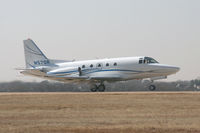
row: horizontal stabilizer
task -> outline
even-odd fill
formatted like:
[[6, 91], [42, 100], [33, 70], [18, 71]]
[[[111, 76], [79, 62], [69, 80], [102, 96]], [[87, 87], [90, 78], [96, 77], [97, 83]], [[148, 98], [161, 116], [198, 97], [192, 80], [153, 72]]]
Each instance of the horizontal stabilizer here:
[[46, 76], [46, 73], [41, 70], [37, 69], [24, 69], [19, 73], [25, 74], [23, 75], [27, 75], [40, 76]]

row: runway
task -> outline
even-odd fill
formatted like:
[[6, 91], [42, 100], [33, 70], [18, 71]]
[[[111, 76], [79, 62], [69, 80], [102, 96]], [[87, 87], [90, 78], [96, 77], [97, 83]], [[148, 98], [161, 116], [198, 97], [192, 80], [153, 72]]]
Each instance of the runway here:
[[117, 133], [115, 132], [128, 133], [138, 132], [143, 133], [158, 133], [162, 132], [167, 133], [186, 133], [190, 132], [195, 133], [200, 133], [200, 101], [200, 92], [102, 92], [57, 92], [24, 92], [22, 93], [0, 93], [0, 132], [9, 132], [14, 133], [25, 132], [62, 133], [70, 132], [73, 133], [81, 133], [83, 132], [90, 133], [94, 132], [99, 133]]

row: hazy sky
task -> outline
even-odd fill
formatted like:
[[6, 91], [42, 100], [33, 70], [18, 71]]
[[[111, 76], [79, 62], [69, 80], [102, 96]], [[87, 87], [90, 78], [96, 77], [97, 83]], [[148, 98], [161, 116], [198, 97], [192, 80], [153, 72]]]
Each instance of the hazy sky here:
[[79, 60], [112, 57], [120, 57], [145, 55], [153, 57], [161, 63], [173, 65], [181, 67], [181, 71], [175, 75], [169, 77], [167, 81], [176, 80], [188, 80], [196, 78], [200, 76], [200, 0], [0, 0], [0, 58], [1, 62], [0, 77], [0, 81], [23, 80], [33, 80], [38, 78], [31, 78], [20, 75], [14, 68], [20, 67], [24, 67], [25, 63], [24, 64], [23, 40], [29, 38], [33, 39], [40, 48], [49, 58], [60, 59], [75, 59]]

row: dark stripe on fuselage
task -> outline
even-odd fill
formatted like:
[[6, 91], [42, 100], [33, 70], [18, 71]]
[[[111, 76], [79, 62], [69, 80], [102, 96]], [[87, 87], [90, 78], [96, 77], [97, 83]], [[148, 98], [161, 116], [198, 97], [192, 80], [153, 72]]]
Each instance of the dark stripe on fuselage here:
[[[86, 69], [81, 71], [85, 74], [89, 74], [98, 72], [113, 71], [120, 71], [127, 72], [138, 73], [142, 73], [146, 71], [141, 71], [131, 70], [117, 69]], [[74, 73], [78, 73], [80, 71], [76, 70], [72, 70], [74, 71], [61, 72], [49, 73], [51, 75], [61, 75], [59, 76], [64, 75], [62, 76], [67, 75]]]

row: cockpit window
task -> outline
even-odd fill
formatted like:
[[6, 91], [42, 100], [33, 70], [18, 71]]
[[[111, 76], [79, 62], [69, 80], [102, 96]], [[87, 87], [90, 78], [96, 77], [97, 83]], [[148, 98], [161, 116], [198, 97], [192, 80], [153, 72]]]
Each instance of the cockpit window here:
[[144, 57], [144, 59], [142, 58], [139, 59], [139, 64], [146, 64], [159, 63], [157, 61], [150, 57]]
[[145, 57], [144, 60], [148, 61], [146, 63], [150, 64], [151, 63], [159, 63], [157, 61], [150, 57]]

